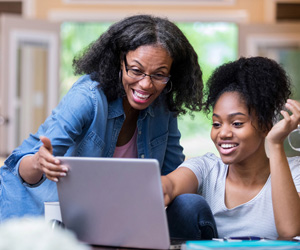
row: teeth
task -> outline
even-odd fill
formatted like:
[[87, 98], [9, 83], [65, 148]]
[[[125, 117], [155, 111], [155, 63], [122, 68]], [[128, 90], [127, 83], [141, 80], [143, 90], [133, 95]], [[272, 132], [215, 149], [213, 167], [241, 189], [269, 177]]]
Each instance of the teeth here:
[[146, 95], [139, 93], [136, 91], [134, 91], [134, 95], [137, 97], [141, 99], [145, 99], [149, 98], [150, 95]]
[[221, 147], [224, 148], [231, 148], [237, 146], [237, 144], [221, 144]]

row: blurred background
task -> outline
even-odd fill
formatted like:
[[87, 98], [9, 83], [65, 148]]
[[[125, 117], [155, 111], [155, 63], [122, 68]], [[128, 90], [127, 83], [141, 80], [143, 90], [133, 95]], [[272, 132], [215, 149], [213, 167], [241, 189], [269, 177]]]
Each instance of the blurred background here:
[[[200, 65], [203, 71], [204, 83], [216, 67], [226, 62], [234, 60], [241, 56], [266, 56], [274, 59], [284, 66], [293, 81], [293, 98], [300, 100], [300, 0], [140, 0], [10, 0], [4, 1], [0, 0], [0, 157], [4, 158], [31, 133], [35, 133], [39, 126], [51, 112], [78, 77], [73, 74], [72, 63], [74, 56], [96, 39], [113, 23], [132, 14], [150, 14], [166, 17], [175, 22], [188, 38], [198, 54]], [[201, 113], [194, 113], [192, 118], [189, 114], [179, 117], [179, 125], [182, 135], [181, 143], [187, 157], [201, 155], [209, 151], [218, 154], [210, 139], [211, 118]], [[300, 152], [292, 151], [286, 142], [286, 151], [288, 156], [300, 155]]]

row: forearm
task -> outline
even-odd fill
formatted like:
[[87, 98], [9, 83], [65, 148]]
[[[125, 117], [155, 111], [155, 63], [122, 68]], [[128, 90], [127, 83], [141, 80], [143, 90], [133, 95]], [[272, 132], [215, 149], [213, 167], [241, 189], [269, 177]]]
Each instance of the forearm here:
[[165, 206], [168, 206], [170, 202], [174, 199], [173, 188], [173, 184], [171, 178], [170, 179], [168, 175], [164, 176], [161, 176], [162, 185], [164, 197]]
[[29, 184], [34, 184], [38, 183], [41, 179], [43, 174], [41, 170], [38, 168], [37, 167], [38, 161], [37, 157], [38, 157], [37, 152], [36, 154], [27, 156], [22, 159], [19, 166], [19, 173], [22, 179]]
[[175, 170], [169, 174], [165, 176], [162, 176], [162, 182], [165, 201], [165, 205], [167, 205], [177, 196], [181, 194], [188, 193], [195, 193], [197, 192], [198, 182], [196, 177], [194, 173], [188, 168], [184, 167], [180, 167]]
[[273, 204], [274, 214], [277, 231], [280, 237], [290, 237], [295, 236], [300, 234], [300, 199], [296, 189], [294, 183], [288, 163], [284, 150], [283, 144], [270, 144], [269, 147], [270, 167], [271, 171], [272, 198]]

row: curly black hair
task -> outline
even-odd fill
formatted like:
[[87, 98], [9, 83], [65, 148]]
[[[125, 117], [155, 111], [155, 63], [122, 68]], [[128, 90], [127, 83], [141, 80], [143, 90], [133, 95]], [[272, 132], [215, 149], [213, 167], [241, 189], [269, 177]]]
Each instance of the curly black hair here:
[[273, 125], [273, 123], [284, 106], [291, 93], [291, 82], [285, 70], [274, 60], [264, 57], [250, 57], [248, 58], [242, 57], [235, 61], [224, 64], [219, 67], [213, 72], [208, 81], [206, 86], [205, 93], [206, 98], [203, 109], [208, 114], [214, 107], [219, 97], [225, 92], [239, 92], [242, 96], [248, 108], [250, 115], [252, 111], [258, 118], [258, 125], [261, 130], [269, 130]]
[[[166, 91], [171, 87], [167, 86], [164, 91], [166, 107], [176, 115], [188, 113], [186, 111], [201, 111], [203, 103], [203, 86], [202, 73], [198, 61], [198, 56], [189, 42], [183, 33], [176, 25], [165, 18], [156, 17], [149, 15], [135, 15], [126, 18], [110, 26], [108, 30], [99, 37], [96, 41], [92, 43], [84, 50], [82, 54], [74, 58], [73, 63], [75, 74], [91, 74], [93, 80], [99, 81], [101, 86], [109, 102], [125, 95], [123, 86], [119, 79], [121, 61], [126, 54], [130, 51], [136, 50], [138, 47], [146, 45], [158, 45], [163, 47], [169, 54], [173, 60], [170, 73], [171, 75], [172, 88], [170, 92]], [[170, 80], [168, 85], [171, 84]]]

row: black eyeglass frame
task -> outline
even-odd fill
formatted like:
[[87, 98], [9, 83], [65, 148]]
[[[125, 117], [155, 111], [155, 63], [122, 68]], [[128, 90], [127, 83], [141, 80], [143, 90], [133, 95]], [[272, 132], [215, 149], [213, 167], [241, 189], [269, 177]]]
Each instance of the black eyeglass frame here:
[[[163, 79], [156, 79], [157, 75], [147, 74], [143, 72], [139, 72], [141, 73], [141, 77], [135, 77], [132, 75], [128, 74], [128, 71], [133, 72], [135, 72], [133, 74], [137, 73], [134, 71], [136, 70], [128, 68], [126, 57], [126, 55], [124, 55], [124, 59], [125, 69], [128, 77], [129, 77], [136, 80], [141, 80], [145, 78], [147, 76], [149, 76], [153, 84], [154, 83], [162, 84], [166, 84], [170, 81], [171, 75], [167, 76], [163, 76]], [[167, 79], [165, 80], [167, 81], [162, 81], [160, 80]]]

